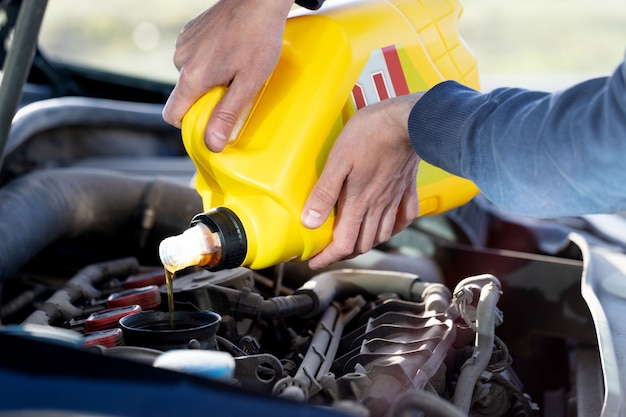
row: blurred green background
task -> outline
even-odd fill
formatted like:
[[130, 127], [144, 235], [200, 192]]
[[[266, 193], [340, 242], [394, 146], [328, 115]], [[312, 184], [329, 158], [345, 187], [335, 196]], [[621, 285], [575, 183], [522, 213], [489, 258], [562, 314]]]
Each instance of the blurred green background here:
[[500, 85], [515, 85], [549, 89], [561, 88], [574, 82], [591, 77], [610, 74], [621, 61], [626, 53], [626, 0], [463, 0], [464, 13], [460, 21], [460, 32], [477, 57], [483, 88], [488, 89]]
[[[483, 91], [499, 85], [509, 85], [554, 90], [589, 77], [610, 74], [626, 52], [626, 0], [464, 0], [464, 12], [460, 22], [460, 33], [477, 57]], [[103, 1], [49, 0], [40, 39], [41, 45], [49, 55], [60, 59], [125, 73], [167, 81], [175, 81], [177, 73], [172, 63], [175, 39], [185, 22], [211, 5], [214, 1], [186, 0], [111, 0]]]

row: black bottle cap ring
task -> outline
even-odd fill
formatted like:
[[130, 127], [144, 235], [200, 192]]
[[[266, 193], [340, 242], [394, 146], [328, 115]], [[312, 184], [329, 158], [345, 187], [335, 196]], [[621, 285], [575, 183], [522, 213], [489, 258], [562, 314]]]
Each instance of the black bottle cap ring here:
[[200, 222], [208, 227], [211, 232], [218, 234], [221, 244], [222, 257], [216, 265], [207, 269], [211, 271], [216, 271], [235, 268], [241, 266], [247, 254], [247, 241], [245, 231], [243, 226], [237, 215], [230, 209], [223, 207], [219, 207], [197, 215], [191, 220], [190, 228]]

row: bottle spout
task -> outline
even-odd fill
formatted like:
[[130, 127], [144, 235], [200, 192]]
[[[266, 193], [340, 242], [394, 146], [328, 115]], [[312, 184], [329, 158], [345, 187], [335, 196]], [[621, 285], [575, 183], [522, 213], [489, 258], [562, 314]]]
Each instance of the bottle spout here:
[[159, 253], [160, 259], [165, 269], [173, 273], [179, 270], [192, 266], [212, 266], [218, 263], [221, 258], [221, 242], [218, 234], [213, 232], [202, 223], [197, 223], [179, 235], [168, 237], [161, 242], [159, 248]]

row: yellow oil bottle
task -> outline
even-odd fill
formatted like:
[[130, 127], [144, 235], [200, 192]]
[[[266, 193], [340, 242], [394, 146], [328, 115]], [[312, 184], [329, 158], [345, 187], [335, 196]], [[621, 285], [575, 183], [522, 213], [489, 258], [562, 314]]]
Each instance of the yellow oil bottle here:
[[[190, 230], [161, 242], [160, 255], [166, 269], [175, 271], [191, 265], [201, 265], [213, 270], [245, 266], [258, 270], [284, 261], [307, 259], [322, 250], [332, 240], [333, 216], [319, 229], [307, 229], [300, 222], [302, 208], [323, 167], [334, 141], [347, 120], [361, 107], [390, 97], [424, 90], [444, 80], [452, 79], [478, 89], [478, 76], [475, 59], [460, 37], [457, 24], [463, 8], [458, 0], [339, 0], [326, 3], [319, 11], [297, 10], [287, 21], [280, 59], [276, 68], [260, 93], [236, 138], [221, 153], [211, 153], [204, 144], [204, 131], [212, 109], [226, 90], [216, 87], [195, 103], [183, 120], [182, 135], [186, 149], [197, 168], [196, 185], [206, 211], [192, 219]], [[464, 204], [478, 192], [476, 185], [422, 162], [417, 179], [420, 215], [435, 214]]]

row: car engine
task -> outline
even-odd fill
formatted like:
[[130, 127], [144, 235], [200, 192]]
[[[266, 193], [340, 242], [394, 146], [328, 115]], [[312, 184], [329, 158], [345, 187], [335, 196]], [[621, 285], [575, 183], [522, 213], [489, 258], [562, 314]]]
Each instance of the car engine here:
[[[202, 208], [198, 197], [187, 181], [194, 172], [181, 149], [176, 150], [176, 137], [156, 121], [158, 108], [87, 99], [58, 99], [28, 106], [16, 117], [12, 150], [5, 165], [5, 176], [12, 177], [1, 189], [3, 259], [2, 338], [25, 338], [45, 347], [61, 344], [70, 347], [62, 362], [71, 363], [73, 355], [88, 354], [92, 363], [111, 360], [217, 382], [234, 389], [321, 410], [360, 416], [400, 416], [423, 411], [426, 415], [519, 416], [555, 415], [554, 410], [566, 411], [579, 400], [575, 384], [586, 384], [584, 371], [598, 378], [598, 365], [593, 326], [579, 289], [583, 266], [580, 249], [567, 238], [572, 226], [548, 222], [530, 223], [497, 213], [481, 199], [445, 215], [417, 218], [412, 226], [371, 252], [320, 271], [311, 271], [304, 262], [288, 262], [266, 270], [232, 269], [213, 273], [195, 266], [179, 272], [173, 282], [173, 316], [169, 315], [164, 271], [155, 254], [159, 240], [185, 229], [190, 218]], [[82, 126], [71, 126], [67, 118], [80, 113]], [[136, 155], [137, 144], [153, 154]], [[20, 353], [31, 364], [27, 350]]]
[[[40, 325], [69, 329], [83, 336], [82, 347], [90, 351], [133, 358], [153, 364], [166, 352], [173, 350], [213, 349], [233, 356], [232, 374], [225, 382], [271, 395], [314, 404], [333, 405], [352, 413], [358, 410], [365, 415], [384, 415], [394, 408], [394, 403], [410, 392], [407, 409], [416, 401], [415, 392], [427, 392], [449, 399], [454, 392], [455, 402], [469, 407], [475, 387], [482, 373], [489, 372], [489, 381], [481, 382], [482, 398], [474, 408], [481, 409], [484, 415], [497, 415], [514, 408], [533, 416], [535, 404], [526, 396], [511, 366], [511, 358], [504, 344], [495, 337], [494, 330], [503, 318], [496, 306], [501, 289], [499, 281], [491, 275], [469, 277], [458, 284], [452, 293], [443, 284], [422, 282], [416, 275], [401, 272], [348, 269], [333, 270], [316, 275], [295, 290], [285, 286], [275, 287], [274, 282], [288, 281], [289, 266], [280, 281], [243, 268], [213, 273], [202, 270], [188, 272], [174, 281], [176, 326], [172, 329], [167, 324], [163, 270], [144, 271], [133, 257], [86, 266], [20, 323], [27, 329]], [[119, 317], [131, 316], [140, 311], [162, 312], [149, 322], [152, 327], [139, 324], [137, 333], [128, 334]], [[213, 312], [208, 323], [218, 328], [207, 334], [198, 330], [206, 323], [191, 313]], [[23, 295], [5, 305], [5, 311], [15, 309]], [[211, 372], [222, 373], [223, 364]]]

